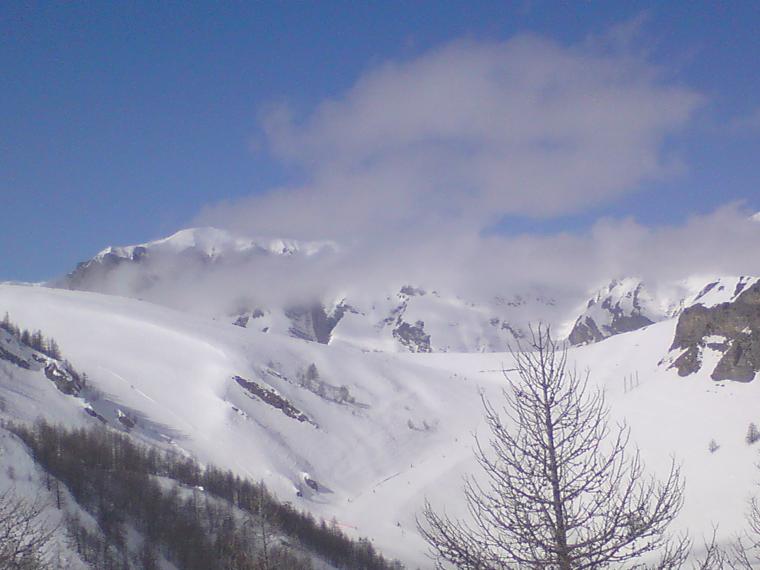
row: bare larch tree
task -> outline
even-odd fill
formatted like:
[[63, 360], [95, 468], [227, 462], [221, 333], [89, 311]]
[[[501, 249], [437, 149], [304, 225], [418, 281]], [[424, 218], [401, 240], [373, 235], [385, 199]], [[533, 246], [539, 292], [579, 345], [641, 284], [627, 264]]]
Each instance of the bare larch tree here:
[[0, 568], [7, 570], [29, 570], [40, 569], [49, 567], [46, 561], [47, 549], [55, 530], [43, 517], [44, 504], [39, 499], [31, 500], [17, 497], [11, 489], [0, 494]]
[[747, 528], [737, 536], [735, 542], [723, 550], [723, 567], [733, 570], [750, 570], [760, 567], [760, 499], [753, 497], [749, 503], [749, 511], [747, 514]]
[[[427, 501], [419, 527], [440, 569], [449, 566], [477, 570], [519, 568], [550, 570], [573, 570], [610, 567], [619, 568], [679, 568], [688, 556], [688, 539], [670, 540], [665, 531], [683, 504], [683, 482], [674, 460], [666, 477], [661, 480], [645, 475], [638, 449], [629, 441], [630, 432], [626, 424], [611, 425], [603, 392], [589, 385], [589, 373], [580, 374], [567, 365], [567, 348], [552, 338], [548, 327], [541, 326], [532, 330], [529, 345], [511, 350], [516, 365], [505, 373], [507, 384], [503, 391], [505, 403], [502, 415], [483, 395], [486, 422], [491, 431], [490, 445], [483, 447], [476, 437], [476, 457], [486, 476], [479, 482], [473, 477], [466, 478], [464, 494], [472, 521], [463, 521], [435, 511]], [[647, 554], [656, 560], [650, 567], [640, 561]]]

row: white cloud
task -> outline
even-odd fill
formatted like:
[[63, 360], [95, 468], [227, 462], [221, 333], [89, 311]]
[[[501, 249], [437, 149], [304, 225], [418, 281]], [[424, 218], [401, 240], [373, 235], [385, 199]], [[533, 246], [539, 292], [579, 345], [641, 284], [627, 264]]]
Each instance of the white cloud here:
[[405, 62], [391, 62], [367, 72], [342, 96], [324, 102], [303, 120], [295, 120], [284, 107], [269, 110], [263, 117], [267, 146], [274, 157], [308, 175], [308, 183], [206, 208], [198, 221], [246, 234], [337, 240], [344, 245], [339, 255], [310, 262], [199, 273], [176, 272], [164, 289], [167, 302], [196, 305], [253, 297], [265, 303], [349, 293], [387, 294], [390, 287], [408, 283], [455, 292], [476, 300], [541, 287], [572, 303], [578, 303], [589, 289], [617, 276], [636, 275], [655, 282], [701, 274], [760, 274], [760, 228], [739, 205], [730, 205], [704, 216], [696, 216], [679, 225], [651, 228], [630, 219], [602, 219], [584, 233], [552, 235], [484, 236], [482, 230], [507, 213], [546, 217], [580, 211], [636, 191], [643, 181], [670, 175], [679, 163], [662, 149], [669, 136], [685, 127], [703, 98], [691, 89], [668, 81], [661, 71], [630, 51], [630, 40], [608, 45], [597, 38], [578, 47], [565, 47], [538, 37], [522, 36], [503, 43], [458, 42]]
[[574, 234], [503, 236], [482, 237], [477, 233], [453, 232], [436, 234], [436, 239], [416, 239], [413, 231], [382, 242], [368, 242], [310, 257], [259, 256], [208, 263], [191, 256], [167, 257], [159, 256], [142, 268], [124, 264], [109, 274], [99, 289], [118, 294], [137, 296], [181, 309], [214, 314], [231, 313], [242, 307], [272, 307], [318, 300], [329, 301], [346, 294], [350, 300], [383, 298], [405, 284], [457, 294], [474, 301], [487, 301], [497, 295], [505, 297], [539, 291], [555, 298], [570, 317], [590, 291], [620, 276], [639, 276], [652, 285], [665, 284], [691, 276], [734, 275], [760, 275], [760, 227], [740, 205], [731, 204], [706, 215], [694, 216], [680, 224], [651, 228], [630, 219], [602, 219], [586, 232]]
[[409, 61], [390, 62], [366, 72], [344, 95], [324, 102], [302, 121], [295, 121], [283, 107], [264, 114], [264, 130], [272, 156], [308, 173], [309, 182], [301, 186], [277, 189], [239, 201], [209, 207], [201, 217], [202, 222], [248, 232], [310, 238], [383, 237], [411, 227], [480, 230], [507, 213], [546, 217], [579, 211], [636, 190], [642, 181], [669, 175], [679, 162], [661, 150], [667, 137], [685, 126], [702, 97], [688, 88], [668, 82], [655, 67], [625, 51], [605, 49], [597, 41], [570, 48], [535, 36], [520, 36], [504, 43], [456, 42]]

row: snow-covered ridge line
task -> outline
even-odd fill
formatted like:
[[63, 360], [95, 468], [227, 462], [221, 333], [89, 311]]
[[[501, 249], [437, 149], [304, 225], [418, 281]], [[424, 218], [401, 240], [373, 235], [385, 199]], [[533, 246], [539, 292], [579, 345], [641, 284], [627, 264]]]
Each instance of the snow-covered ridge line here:
[[329, 241], [305, 241], [277, 238], [249, 238], [235, 235], [227, 231], [211, 227], [198, 227], [181, 230], [168, 237], [140, 244], [125, 246], [109, 246], [93, 257], [93, 261], [100, 261], [108, 255], [130, 259], [142, 250], [152, 250], [167, 253], [180, 253], [188, 250], [192, 250], [212, 258], [233, 253], [243, 253], [257, 250], [280, 255], [289, 255], [297, 253], [312, 255], [324, 250], [338, 251], [338, 245]]
[[570, 343], [577, 345], [597, 342], [618, 334], [629, 332], [660, 321], [677, 317], [688, 307], [699, 305], [709, 308], [722, 303], [733, 302], [745, 290], [757, 283], [760, 278], [751, 276], [716, 276], [696, 275], [679, 281], [651, 284], [639, 278], [629, 277], [614, 280], [593, 294], [577, 319], [569, 336]]

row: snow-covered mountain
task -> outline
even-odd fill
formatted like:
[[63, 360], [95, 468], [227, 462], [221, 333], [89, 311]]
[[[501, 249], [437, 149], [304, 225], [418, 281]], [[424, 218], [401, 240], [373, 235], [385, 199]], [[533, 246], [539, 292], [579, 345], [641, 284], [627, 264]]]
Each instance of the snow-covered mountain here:
[[263, 256], [313, 255], [337, 247], [331, 242], [304, 242], [295, 240], [242, 238], [220, 229], [208, 227], [183, 229], [168, 237], [141, 244], [117, 247], [109, 246], [90, 259], [81, 263], [68, 275], [54, 283], [60, 287], [85, 290], [98, 290], [110, 288], [109, 278], [117, 268], [126, 266], [139, 267], [146, 271], [145, 279], [149, 281], [151, 265], [157, 263], [166, 263], [178, 259], [187, 262], [206, 263], [238, 261]]
[[584, 309], [576, 319], [568, 338], [571, 344], [578, 345], [598, 342], [615, 335], [639, 329], [661, 321], [679, 316], [683, 311], [695, 305], [711, 306], [718, 303], [733, 301], [748, 283], [753, 282], [755, 278], [746, 276], [732, 277], [727, 276], [719, 277], [695, 276], [675, 282], [668, 282], [651, 285], [640, 279], [631, 277], [614, 280], [598, 291], [587, 301]]
[[592, 343], [677, 316], [711, 290], [713, 295], [736, 286], [744, 277], [691, 276], [677, 281], [651, 283], [635, 277], [616, 278], [594, 293], [579, 309], [580, 299], [567, 297], [567, 292], [556, 288], [509, 291], [483, 299], [473, 299], [435, 283], [405, 283], [393, 278], [370, 289], [352, 284], [339, 272], [333, 276], [332, 267], [342, 249], [332, 242], [301, 242], [293, 240], [244, 238], [216, 228], [190, 228], [160, 240], [132, 246], [109, 247], [51, 285], [62, 288], [128, 296], [231, 322], [241, 327], [271, 334], [282, 334], [323, 344], [339, 343], [370, 351], [401, 352], [497, 352], [526, 335], [530, 323], [546, 322], [575, 345]]
[[[472, 454], [472, 433], [482, 429], [481, 391], [497, 402], [511, 356], [503, 353], [482, 354], [365, 352], [338, 341], [326, 345], [178, 311], [143, 301], [114, 296], [33, 286], [0, 285], [0, 313], [8, 311], [12, 320], [55, 339], [74, 370], [87, 375], [86, 389], [66, 390], [72, 380], [45, 371], [51, 358], [16, 345], [5, 334], [0, 369], [3, 418], [31, 421], [38, 415], [69, 425], [105, 424], [135, 437], [225, 467], [254, 480], [263, 479], [280, 498], [329, 520], [334, 518], [352, 534], [369, 536], [380, 550], [413, 566], [430, 567], [414, 521], [426, 497], [455, 515], [464, 511], [460, 491], [462, 473], [478, 470]], [[670, 359], [679, 353], [669, 351], [692, 313], [688, 308], [678, 316], [570, 352], [571, 365], [590, 369], [592, 381], [606, 389], [614, 419], [626, 419], [651, 471], [666, 470], [672, 453], [682, 462], [687, 485], [686, 504], [677, 524], [699, 538], [717, 524], [721, 540], [742, 527], [747, 497], [758, 477], [756, 449], [744, 443], [748, 424], [757, 420], [760, 382], [715, 381], [712, 365], [695, 368], [684, 377]], [[742, 291], [718, 284], [698, 297], [713, 323], [720, 323], [730, 346], [749, 346], [750, 355], [756, 354], [758, 282], [745, 279]], [[702, 336], [704, 364], [711, 358], [712, 333]], [[711, 323], [693, 335], [716, 330]], [[707, 448], [712, 439], [720, 446], [714, 453]], [[720, 295], [729, 295], [724, 304], [717, 303]], [[696, 310], [695, 322], [705, 322]]]
[[585, 310], [577, 319], [569, 336], [569, 341], [575, 345], [597, 342], [614, 335], [635, 330], [662, 320], [668, 316], [668, 311], [659, 306], [643, 281], [633, 278], [626, 278], [621, 280], [614, 280], [588, 301]]
[[211, 260], [227, 256], [252, 253], [280, 255], [292, 255], [297, 254], [312, 255], [324, 249], [333, 249], [337, 246], [331, 242], [306, 242], [294, 240], [272, 239], [249, 239], [233, 235], [225, 230], [209, 227], [201, 227], [181, 230], [165, 238], [137, 245], [122, 247], [108, 247], [96, 255], [92, 261], [98, 262], [107, 257], [125, 259], [135, 261], [140, 257], [160, 253], [180, 254], [189, 253], [207, 258]]
[[[300, 242], [291, 240], [242, 238], [214, 228], [193, 228], [181, 231], [167, 238], [139, 245], [107, 248], [88, 261], [80, 263], [70, 274], [50, 284], [55, 287], [120, 295], [148, 300], [197, 314], [203, 314], [267, 333], [283, 334], [324, 344], [339, 342], [367, 350], [422, 352], [475, 352], [504, 350], [507, 344], [524, 335], [531, 321], [559, 322], [565, 316], [550, 292], [535, 291], [510, 291], [482, 300], [471, 299], [433, 284], [406, 283], [391, 279], [368, 290], [330, 274], [330, 266], [341, 249], [332, 242]], [[293, 282], [315, 273], [321, 286], [298, 288], [298, 293], [278, 295], [278, 290], [292, 288]]]
[[683, 377], [698, 372], [705, 366], [712, 370], [710, 376], [715, 381], [731, 380], [750, 383], [760, 369], [760, 278], [741, 278], [737, 280], [719, 280], [708, 285], [680, 315], [671, 349], [671, 364]]

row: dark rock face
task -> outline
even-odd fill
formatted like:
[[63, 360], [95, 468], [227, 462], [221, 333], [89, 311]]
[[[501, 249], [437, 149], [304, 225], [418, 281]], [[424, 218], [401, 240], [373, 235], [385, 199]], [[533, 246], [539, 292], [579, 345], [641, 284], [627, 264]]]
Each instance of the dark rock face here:
[[340, 302], [329, 314], [323, 304], [317, 304], [307, 308], [299, 307], [288, 309], [285, 313], [292, 323], [288, 332], [293, 337], [325, 344], [329, 344], [334, 330], [346, 313], [358, 313], [354, 308], [344, 302]]
[[430, 340], [430, 335], [424, 332], [424, 321], [417, 321], [413, 326], [401, 320], [398, 325], [393, 329], [392, 333], [395, 338], [411, 352], [422, 353], [431, 353]]
[[93, 285], [113, 271], [125, 264], [139, 264], [148, 258], [148, 252], [146, 248], [142, 247], [135, 247], [133, 253], [128, 257], [124, 257], [111, 253], [107, 253], [98, 259], [97, 257], [84, 262], [77, 264], [76, 268], [62, 279], [53, 284], [56, 286], [74, 290], [92, 290]]
[[322, 344], [328, 344], [330, 340], [332, 332], [345, 313], [345, 308], [339, 304], [329, 316], [326, 312], [324, 306], [319, 305], [311, 309], [311, 315], [313, 326], [314, 334], [316, 341]]
[[247, 380], [239, 376], [234, 376], [233, 379], [238, 385], [244, 389], [251, 398], [258, 399], [272, 407], [279, 410], [285, 415], [300, 422], [305, 422], [317, 426], [306, 414], [302, 412], [286, 399], [279, 395], [277, 391], [263, 386], [253, 381]]
[[418, 296], [424, 296], [426, 293], [426, 291], [420, 288], [417, 288], [410, 285], [404, 285], [400, 290], [400, 294], [405, 295], [409, 297]]
[[316, 365], [313, 363], [306, 368], [305, 372], [299, 372], [296, 380], [298, 385], [308, 390], [314, 394], [327, 401], [339, 404], [345, 404], [358, 405], [361, 407], [367, 407], [362, 404], [358, 404], [347, 386], [336, 386], [331, 384], [321, 377]]
[[29, 362], [6, 350], [0, 345], [0, 360], [4, 360], [9, 362], [14, 365], [24, 369], [28, 370], [32, 367]]
[[[702, 352], [705, 347], [720, 351], [723, 355], [711, 375], [712, 380], [730, 380], [744, 382], [752, 381], [760, 368], [760, 281], [749, 288], [742, 287], [741, 293], [734, 301], [723, 303], [709, 308], [699, 304], [686, 308], [679, 317], [671, 350], [683, 350], [682, 354], [673, 362], [672, 367], [676, 368], [680, 376], [686, 376], [700, 370], [702, 365]], [[724, 337], [726, 341], [710, 342], [710, 336]]]
[[593, 318], [586, 316], [580, 316], [576, 321], [568, 338], [569, 342], [573, 345], [577, 345], [588, 344], [601, 341], [606, 337], [602, 334]]
[[238, 326], [242, 328], [246, 328], [248, 323], [250, 319], [250, 316], [246, 315], [240, 315], [233, 323], [233, 325]]
[[588, 301], [586, 313], [578, 317], [568, 339], [571, 344], [576, 345], [595, 343], [615, 335], [636, 330], [652, 324], [655, 322], [644, 314], [641, 298], [644, 287], [643, 283], [639, 283], [629, 291], [621, 290], [625, 285], [614, 281], [609, 287], [607, 296], [600, 295]]
[[44, 367], [44, 373], [47, 378], [54, 383], [58, 390], [67, 395], [78, 396], [82, 390], [83, 386], [82, 380], [77, 373], [65, 365], [61, 366], [56, 361], [51, 361]]
[[602, 325], [603, 332], [599, 329], [593, 319], [589, 317], [579, 318], [569, 336], [569, 341], [575, 345], [601, 341], [608, 337], [623, 333], [637, 330], [652, 324], [654, 321], [640, 314], [625, 315], [618, 312], [613, 312], [613, 322], [609, 325]]

